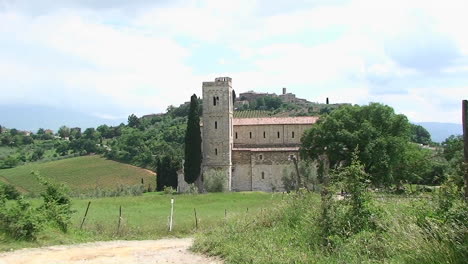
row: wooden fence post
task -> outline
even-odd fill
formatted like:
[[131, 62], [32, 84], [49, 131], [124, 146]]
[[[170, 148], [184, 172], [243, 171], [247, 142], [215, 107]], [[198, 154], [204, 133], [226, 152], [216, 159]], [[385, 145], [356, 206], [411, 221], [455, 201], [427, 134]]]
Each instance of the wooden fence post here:
[[80, 226], [80, 231], [82, 228], [84, 223], [87, 216], [88, 212], [91, 202], [92, 201], [89, 201], [87, 207], [83, 218]]
[[198, 222], [196, 209], [194, 207], [194, 211], [195, 223], [195, 228], [198, 229]]
[[119, 214], [118, 225], [117, 232], [121, 231], [120, 230], [121, 223], [122, 217], [122, 206], [119, 206]]
[[463, 131], [464, 151], [464, 162], [463, 166], [464, 176], [464, 193], [465, 201], [468, 201], [468, 100], [463, 100], [462, 103], [462, 119]]
[[172, 230], [173, 222], [173, 214], [174, 204], [174, 200], [172, 197], [171, 202], [171, 206], [170, 219], [169, 228], [169, 232], [173, 231]]

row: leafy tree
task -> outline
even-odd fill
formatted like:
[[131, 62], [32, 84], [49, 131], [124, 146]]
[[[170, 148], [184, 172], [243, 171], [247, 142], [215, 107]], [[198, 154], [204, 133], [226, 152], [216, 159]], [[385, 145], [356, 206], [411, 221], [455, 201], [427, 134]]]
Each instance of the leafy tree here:
[[4, 184], [0, 182], [0, 197], [3, 196], [7, 199], [10, 200], [15, 200], [19, 198], [21, 194], [19, 192], [13, 185], [9, 184]]
[[31, 161], [35, 161], [39, 160], [43, 158], [45, 152], [43, 148], [39, 147], [36, 147], [30, 159]]
[[58, 131], [58, 135], [62, 138], [70, 137], [70, 128], [69, 128], [66, 126], [61, 126]]
[[464, 170], [463, 166], [464, 162], [463, 145], [463, 137], [460, 135], [456, 136], [452, 135], [446, 139], [442, 144], [443, 148], [443, 155], [448, 162], [448, 177], [455, 183], [457, 187], [461, 188], [464, 183], [463, 174]]
[[45, 130], [43, 128], [39, 128], [36, 134], [41, 136], [45, 134]]
[[54, 144], [54, 148], [55, 147], [57, 153], [62, 156], [67, 155], [70, 148], [70, 142], [68, 141], [59, 141]]
[[201, 141], [200, 122], [199, 109], [197, 96], [195, 94], [191, 96], [190, 109], [187, 124], [187, 128], [185, 136], [185, 154], [184, 173], [185, 181], [189, 183], [193, 183], [199, 178], [201, 166], [202, 159], [201, 146]]
[[134, 128], [139, 128], [141, 124], [140, 120], [136, 115], [132, 114], [128, 117], [128, 126]]
[[19, 131], [17, 129], [13, 128], [9, 130], [9, 132], [11, 136], [15, 136], [19, 134]]
[[82, 138], [87, 139], [94, 141], [97, 141], [98, 139], [98, 135], [95, 129], [93, 128], [88, 128], [84, 131], [83, 136], [84, 137]]
[[282, 103], [282, 102], [281, 98], [277, 97], [267, 96], [265, 97], [264, 98], [265, 106], [266, 108], [271, 110], [275, 110], [281, 107]]
[[82, 134], [81, 132], [81, 128], [77, 127], [73, 128], [71, 128], [70, 131], [70, 137], [73, 139], [77, 139], [81, 138]]
[[23, 136], [22, 139], [22, 143], [25, 145], [29, 145], [34, 143], [34, 141], [32, 137], [30, 136]]
[[178, 163], [171, 158], [171, 157], [167, 155], [162, 158], [163, 159], [158, 160], [157, 167], [157, 180], [156, 185], [157, 191], [162, 191], [166, 187], [171, 187], [175, 189], [176, 189], [178, 184], [177, 177], [177, 171], [179, 168]]
[[423, 127], [419, 125], [417, 125], [411, 124], [411, 141], [417, 143], [425, 145], [428, 145], [432, 143], [431, 136], [429, 132]]
[[260, 110], [264, 110], [266, 108], [265, 103], [265, 97], [260, 97], [256, 99], [256, 109]]
[[12, 146], [12, 145], [14, 141], [13, 142], [13, 137], [8, 134], [4, 134], [3, 136], [2, 134], [0, 141], [2, 144], [3, 145], [8, 146]]
[[105, 125], [99, 125], [96, 130], [99, 132], [102, 137], [108, 139], [113, 137], [112, 132], [112, 131], [109, 126]]
[[9, 237], [14, 239], [35, 240], [39, 231], [43, 230], [42, 216], [40, 212], [35, 208], [32, 207], [30, 203], [21, 197], [12, 203], [5, 203], [5, 202], [0, 195], [0, 231]]
[[89, 153], [93, 153], [98, 151], [98, 148], [95, 141], [89, 139], [81, 138], [80, 139], [76, 139], [70, 142], [69, 147], [74, 153], [84, 154]]
[[445, 139], [442, 143], [443, 149], [443, 154], [445, 158], [449, 161], [456, 157], [458, 152], [462, 152], [463, 150], [463, 137], [460, 135], [452, 135]]
[[404, 159], [404, 151], [409, 140], [410, 126], [407, 118], [403, 115], [397, 115], [391, 107], [376, 103], [372, 103], [365, 106], [344, 106], [323, 117], [319, 122], [306, 132], [301, 140], [302, 144], [301, 153], [304, 157], [316, 160], [326, 156], [330, 168], [337, 168], [341, 165], [347, 165], [351, 164], [352, 151], [357, 148], [360, 162], [361, 161], [373, 184], [377, 185], [388, 184], [396, 182], [396, 171], [399, 165]]
[[1, 168], [11, 168], [15, 167], [19, 164], [20, 160], [14, 156], [12, 155], [8, 155], [4, 161], [3, 160], [3, 165], [1, 165]]
[[66, 188], [63, 184], [55, 184], [50, 182], [43, 177], [41, 177], [37, 172], [32, 172], [37, 178], [41, 184], [45, 187], [45, 191], [41, 193], [43, 200], [43, 205], [39, 208], [45, 215], [46, 219], [53, 223], [57, 225], [62, 232], [67, 232], [68, 227], [71, 223], [70, 219], [73, 212], [75, 212], [71, 208], [71, 200], [68, 194], [68, 190]]

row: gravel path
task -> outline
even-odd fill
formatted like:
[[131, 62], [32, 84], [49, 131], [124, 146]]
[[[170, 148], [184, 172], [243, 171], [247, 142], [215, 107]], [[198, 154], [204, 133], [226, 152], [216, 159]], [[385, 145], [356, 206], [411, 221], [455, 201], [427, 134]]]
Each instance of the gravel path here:
[[180, 239], [170, 239], [135, 241], [120, 241], [100, 242], [81, 244], [62, 246], [55, 246], [31, 249], [25, 249], [4, 253], [0, 253], [0, 264], [99, 264], [120, 264], [189, 263], [221, 264], [223, 262], [218, 259], [210, 258], [196, 254], [188, 250], [193, 242], [193, 238], [184, 238]]

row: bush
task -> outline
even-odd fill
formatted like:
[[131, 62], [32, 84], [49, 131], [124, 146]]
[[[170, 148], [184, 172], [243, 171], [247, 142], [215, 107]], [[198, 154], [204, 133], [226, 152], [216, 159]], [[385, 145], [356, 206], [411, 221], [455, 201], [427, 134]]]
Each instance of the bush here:
[[13, 185], [9, 184], [4, 184], [0, 183], [0, 196], [4, 195], [6, 199], [11, 200], [17, 200], [20, 196], [21, 195], [16, 189]]
[[71, 222], [70, 219], [73, 212], [75, 212], [71, 208], [71, 200], [68, 194], [68, 192], [64, 185], [59, 185], [48, 182], [47, 180], [36, 173], [32, 173], [35, 174], [41, 184], [46, 187], [45, 191], [41, 195], [43, 199], [43, 205], [39, 209], [43, 212], [46, 219], [51, 222], [58, 226], [61, 231], [67, 232], [69, 226]]
[[220, 170], [211, 170], [204, 174], [204, 187], [207, 192], [221, 192], [225, 191], [226, 180], [224, 172]]
[[175, 194], [176, 192], [176, 191], [173, 187], [169, 186], [164, 186], [163, 193], [166, 194]]
[[42, 220], [42, 216], [38, 210], [31, 207], [29, 203], [21, 197], [13, 203], [6, 204], [5, 201], [0, 201], [0, 231], [8, 236], [14, 239], [18, 239], [35, 240], [39, 231], [43, 229]]
[[131, 196], [138, 196], [143, 194], [147, 190], [143, 184], [129, 185], [125, 185], [119, 184], [116, 189], [104, 189], [97, 187], [93, 189], [88, 191], [84, 191], [76, 192], [72, 194], [73, 197], [88, 198], [92, 198], [90, 197], [97, 198], [108, 197]]

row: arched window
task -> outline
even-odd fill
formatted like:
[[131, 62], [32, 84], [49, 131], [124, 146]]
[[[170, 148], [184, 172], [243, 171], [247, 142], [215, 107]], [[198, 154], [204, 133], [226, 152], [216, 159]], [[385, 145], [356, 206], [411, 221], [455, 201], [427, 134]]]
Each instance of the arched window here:
[[260, 161], [261, 160], [263, 160], [263, 155], [261, 153], [259, 156]]
[[215, 121], [215, 128], [216, 130], [218, 126], [217, 125], [217, 121]]
[[292, 138], [296, 137], [295, 136], [294, 130], [292, 133]]
[[263, 138], [266, 138], [266, 132], [264, 130], [263, 134]]
[[218, 155], [218, 150], [219, 149], [215, 148], [215, 155]]
[[252, 138], [252, 132], [249, 132], [249, 137]]
[[263, 171], [261, 174], [261, 178], [264, 179], [265, 177], [265, 173]]
[[238, 134], [239, 133], [235, 132], [235, 138], [238, 139]]
[[213, 96], [213, 105], [216, 106], [217, 101], [215, 96], [214, 98]]
[[278, 130], [277, 135], [277, 137], [280, 138], [280, 132]]

